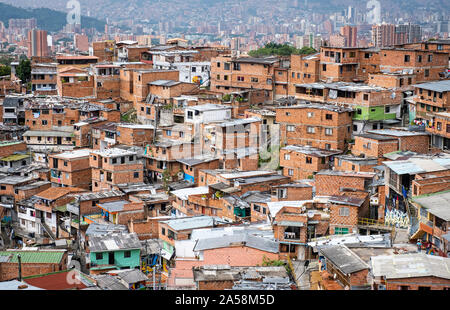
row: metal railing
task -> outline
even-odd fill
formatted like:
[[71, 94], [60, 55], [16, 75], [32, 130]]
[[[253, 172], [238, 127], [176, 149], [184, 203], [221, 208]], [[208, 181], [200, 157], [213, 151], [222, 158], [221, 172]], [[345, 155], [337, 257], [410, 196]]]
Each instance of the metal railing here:
[[364, 218], [358, 218], [358, 225], [369, 226], [389, 226], [383, 221], [374, 219]]

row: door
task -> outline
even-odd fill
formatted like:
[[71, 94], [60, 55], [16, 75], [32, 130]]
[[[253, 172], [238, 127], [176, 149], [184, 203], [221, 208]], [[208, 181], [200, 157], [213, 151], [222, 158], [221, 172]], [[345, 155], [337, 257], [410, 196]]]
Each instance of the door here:
[[109, 252], [109, 259], [108, 263], [111, 265], [114, 265], [114, 252]]

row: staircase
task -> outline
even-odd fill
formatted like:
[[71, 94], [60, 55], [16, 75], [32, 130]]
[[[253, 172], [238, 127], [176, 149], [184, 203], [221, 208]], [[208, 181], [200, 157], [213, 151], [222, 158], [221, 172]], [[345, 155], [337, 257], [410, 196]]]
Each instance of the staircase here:
[[42, 221], [41, 224], [44, 229], [50, 237], [52, 240], [56, 240], [56, 237], [52, 231], [44, 221]]

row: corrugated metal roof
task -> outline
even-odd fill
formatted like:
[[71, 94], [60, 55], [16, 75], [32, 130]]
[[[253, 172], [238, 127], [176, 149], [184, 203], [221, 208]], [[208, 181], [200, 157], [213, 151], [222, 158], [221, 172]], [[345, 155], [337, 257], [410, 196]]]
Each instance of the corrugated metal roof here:
[[107, 234], [101, 235], [96, 235], [90, 236], [89, 241], [89, 247], [91, 252], [102, 252], [120, 250], [141, 249], [141, 244], [136, 233], [111, 233]]
[[443, 192], [419, 197], [412, 197], [413, 201], [419, 204], [432, 214], [446, 221], [450, 221], [450, 191]]
[[54, 263], [59, 264], [61, 261], [65, 252], [66, 251], [1, 251], [0, 256], [7, 256], [12, 255], [10, 262], [14, 263], [18, 263], [17, 255], [21, 254], [21, 259], [22, 263]]
[[275, 253], [279, 253], [279, 243], [274, 240], [262, 237], [255, 236], [248, 234], [236, 234], [234, 235], [227, 235], [217, 238], [213, 238], [199, 239], [197, 243], [194, 248], [194, 251], [200, 251], [220, 248], [229, 247], [235, 244], [241, 244], [244, 246], [257, 249], [268, 252]]
[[187, 230], [208, 227], [213, 227], [215, 223], [219, 223], [223, 221], [219, 217], [205, 216], [194, 216], [196, 217], [179, 218], [171, 220], [164, 221], [160, 222], [166, 224], [173, 229], [177, 231]]
[[440, 92], [445, 92], [450, 91], [450, 80], [442, 80], [444, 81], [440, 81], [425, 83], [413, 85], [415, 87], [433, 91]]
[[385, 277], [386, 279], [407, 278], [411, 278], [432, 276], [446, 279], [450, 279], [450, 258], [442, 257], [441, 256], [427, 255], [423, 253], [419, 253], [415, 254], [403, 254], [380, 256], [371, 257], [371, 262], [372, 272], [375, 277]]
[[330, 246], [325, 246], [320, 249], [320, 253], [325, 256], [328, 261], [329, 261], [340, 270], [345, 274], [349, 274], [357, 272], [365, 269], [369, 269], [369, 265], [368, 265], [360, 258], [348, 248], [344, 245], [334, 245]]

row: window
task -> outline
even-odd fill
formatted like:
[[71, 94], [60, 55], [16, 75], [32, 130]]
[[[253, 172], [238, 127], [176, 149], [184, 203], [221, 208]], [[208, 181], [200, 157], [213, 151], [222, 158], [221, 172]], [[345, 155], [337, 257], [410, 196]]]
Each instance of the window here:
[[363, 100], [368, 101], [369, 99], [369, 95], [368, 94], [364, 94], [363, 96]]
[[387, 106], [385, 108], [385, 113], [389, 113], [390, 112], [390, 108], [391, 107]]
[[294, 132], [295, 130], [295, 126], [293, 125], [287, 125], [287, 131], [290, 132]]
[[306, 164], [312, 164], [312, 158], [310, 157], [306, 157]]
[[244, 81], [244, 77], [240, 76], [238, 76], [237, 79], [238, 81], [242, 81], [243, 82]]
[[117, 162], [117, 158], [113, 158], [112, 160], [112, 164], [116, 164]]
[[326, 64], [323, 64], [322, 69], [322, 71], [326, 71]]
[[166, 130], [166, 134], [167, 136], [171, 136], [172, 134], [171, 130]]
[[146, 114], [149, 115], [151, 114], [151, 109], [152, 108], [148, 107], [146, 109]]
[[315, 127], [311, 127], [309, 125], [307, 128], [307, 132], [310, 133], [315, 133]]
[[134, 178], [139, 178], [139, 172], [134, 172]]
[[251, 82], [256, 83], [258, 82], [258, 78], [253, 78], [252, 76], [251, 81]]
[[437, 122], [437, 130], [440, 131], [442, 130], [442, 123], [441, 122]]
[[325, 149], [330, 150], [331, 148], [331, 144], [325, 144]]
[[42, 120], [42, 125], [47, 125], [48, 123], [48, 121], [46, 120]]
[[[350, 58], [352, 58], [356, 57], [356, 53], [354, 52], [350, 52]], [[344, 57], [345, 57], [345, 56], [344, 55]]]
[[192, 72], [196, 72], [196, 67], [192, 67]]
[[294, 170], [292, 169], [288, 169], [288, 174], [289, 176], [293, 176], [294, 172]]
[[404, 58], [404, 62], [409, 62], [410, 60], [410, 55], [405, 55]]
[[425, 77], [429, 77], [429, 69], [425, 69], [424, 75]]
[[428, 62], [432, 62], [433, 58], [433, 57], [432, 53], [431, 55], [428, 55]]
[[422, 61], [422, 55], [418, 55], [418, 58], [417, 60], [420, 64]]
[[347, 207], [341, 207], [339, 210], [339, 215], [342, 216], [349, 216], [349, 208]]
[[219, 80], [220, 80], [220, 75], [217, 75], [216, 79]]
[[326, 120], [332, 120], [332, 114], [326, 114]]
[[224, 63], [224, 70], [230, 70], [230, 63]]
[[362, 114], [362, 110], [358, 108], [357, 110], [357, 114], [360, 115]]
[[333, 129], [331, 128], [325, 128], [325, 135], [332, 135], [333, 133]]
[[219, 62], [217, 62], [217, 67], [220, 68], [221, 67], [221, 63]]
[[165, 228], [162, 228], [161, 231], [162, 235], [165, 235]]
[[348, 234], [349, 232], [349, 228], [337, 227], [335, 229], [335, 234]]
[[130, 258], [131, 256], [131, 251], [125, 251], [124, 254], [124, 258]]
[[290, 160], [290, 154], [285, 154], [284, 157], [285, 160]]
[[307, 115], [308, 118], [310, 118], [314, 117], [314, 112], [308, 112]]
[[103, 258], [103, 253], [96, 253], [96, 260], [102, 260]]
[[224, 75], [224, 80], [228, 80], [228, 75]]

